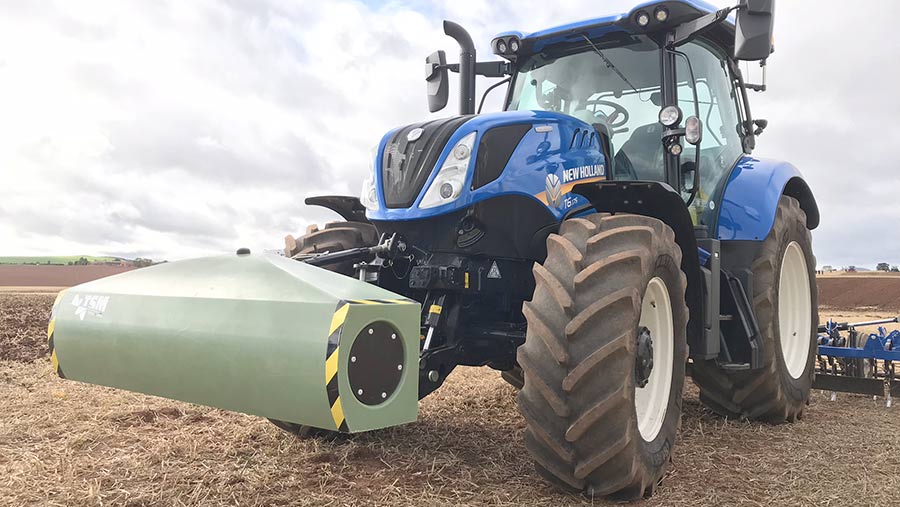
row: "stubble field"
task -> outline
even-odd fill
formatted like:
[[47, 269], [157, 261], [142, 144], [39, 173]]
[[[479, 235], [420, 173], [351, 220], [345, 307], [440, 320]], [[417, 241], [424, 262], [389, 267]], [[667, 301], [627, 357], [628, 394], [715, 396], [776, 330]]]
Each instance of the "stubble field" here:
[[[413, 424], [338, 440], [297, 440], [260, 418], [58, 379], [52, 371], [47, 358], [45, 327], [54, 294], [0, 294], [0, 505], [125, 505], [129, 506], [208, 505], [596, 505], [604, 502], [560, 493], [537, 478], [522, 443], [524, 424], [515, 407], [515, 391], [489, 369], [461, 368], [440, 390], [420, 403], [420, 420]], [[832, 403], [825, 392], [814, 391], [806, 417], [798, 423], [778, 426], [722, 419], [703, 408], [690, 384], [686, 390], [682, 428], [671, 469], [655, 497], [639, 505], [658, 506], [748, 505], [895, 505], [900, 489], [900, 407], [885, 408], [882, 401], [863, 396], [841, 395]], [[836, 308], [824, 297], [821, 319], [855, 320], [891, 316], [896, 309], [860, 303], [853, 308]]]

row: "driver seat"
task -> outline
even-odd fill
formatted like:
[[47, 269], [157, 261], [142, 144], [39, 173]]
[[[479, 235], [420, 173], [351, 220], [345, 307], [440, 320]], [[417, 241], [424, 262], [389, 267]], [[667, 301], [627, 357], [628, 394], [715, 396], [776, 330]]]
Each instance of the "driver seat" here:
[[633, 177], [639, 180], [658, 181], [665, 181], [665, 174], [661, 138], [664, 126], [658, 122], [636, 128], [630, 137], [622, 146], [615, 157], [616, 164], [624, 169], [630, 168]]

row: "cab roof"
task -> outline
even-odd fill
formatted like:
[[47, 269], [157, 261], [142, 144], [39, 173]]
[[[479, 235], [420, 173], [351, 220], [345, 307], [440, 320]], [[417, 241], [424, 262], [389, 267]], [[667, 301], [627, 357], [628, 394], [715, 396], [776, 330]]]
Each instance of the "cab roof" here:
[[[579, 38], [584, 34], [593, 37], [617, 30], [633, 33], [651, 33], [673, 27], [707, 14], [721, 10], [704, 0], [657, 0], [640, 3], [628, 11], [570, 23], [526, 34], [520, 31], [509, 31], [498, 34], [495, 38], [515, 36], [523, 42], [523, 48], [530, 53], [538, 52], [547, 46]], [[643, 10], [651, 14], [651, 23], [646, 27], [639, 27], [635, 20], [637, 13]], [[666, 8], [670, 14], [668, 20], [661, 23], [652, 18], [652, 13], [659, 8]], [[723, 29], [733, 37], [734, 29], [734, 19], [730, 16], [720, 26], [719, 32]], [[722, 37], [724, 43], [729, 37]]]

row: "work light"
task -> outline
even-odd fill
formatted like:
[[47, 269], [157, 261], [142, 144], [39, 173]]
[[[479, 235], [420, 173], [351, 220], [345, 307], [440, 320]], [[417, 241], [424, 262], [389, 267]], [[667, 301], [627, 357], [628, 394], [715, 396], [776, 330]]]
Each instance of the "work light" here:
[[647, 12], [642, 10], [636, 14], [635, 19], [638, 25], [642, 27], [646, 27], [650, 21], [650, 16]]
[[520, 43], [518, 39], [514, 38], [512, 38], [509, 43], [509, 48], [512, 53], [516, 53], [519, 51], [520, 47]]
[[659, 22], [664, 22], [668, 19], [669, 15], [668, 9], [662, 6], [660, 6], [655, 9], [654, 14], [655, 19]]
[[499, 53], [504, 54], [508, 52], [508, 46], [506, 42], [507, 41], [500, 39], [497, 43], [497, 49]]
[[682, 113], [679, 107], [674, 105], [669, 105], [662, 108], [659, 114], [659, 122], [666, 127], [670, 128], [676, 126], [681, 121]]
[[702, 121], [696, 116], [691, 115], [685, 121], [685, 139], [689, 144], [696, 145], [700, 143], [702, 139]]

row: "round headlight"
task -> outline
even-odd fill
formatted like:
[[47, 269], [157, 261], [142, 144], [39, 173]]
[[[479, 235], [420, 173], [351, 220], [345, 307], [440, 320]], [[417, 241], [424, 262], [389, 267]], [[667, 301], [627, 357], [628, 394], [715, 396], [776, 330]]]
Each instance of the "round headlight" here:
[[635, 20], [637, 24], [641, 27], [645, 27], [649, 24], [650, 20], [650, 15], [645, 11], [639, 11], [635, 16]]
[[499, 40], [497, 43], [497, 49], [499, 53], [507, 53], [508, 49], [508, 46], [505, 40]]
[[514, 38], [510, 40], [509, 44], [509, 48], [511, 52], [515, 53], [519, 51], [520, 47], [520, 43], [518, 39]]
[[656, 8], [654, 12], [654, 16], [658, 22], [664, 22], [668, 19], [669, 15], [668, 10], [664, 7], [661, 6]]
[[449, 198], [453, 195], [454, 191], [453, 185], [449, 182], [444, 182], [440, 187], [439, 192], [441, 197], [445, 199]]
[[674, 105], [669, 105], [662, 108], [659, 114], [659, 122], [667, 127], [672, 127], [676, 125], [681, 121], [682, 114], [681, 109]]
[[681, 144], [677, 143], [675, 143], [669, 146], [669, 153], [674, 156], [678, 156], [682, 153], [683, 149]]
[[470, 150], [468, 146], [464, 144], [458, 144], [453, 150], [453, 156], [458, 160], [463, 160], [469, 157], [470, 153]]

